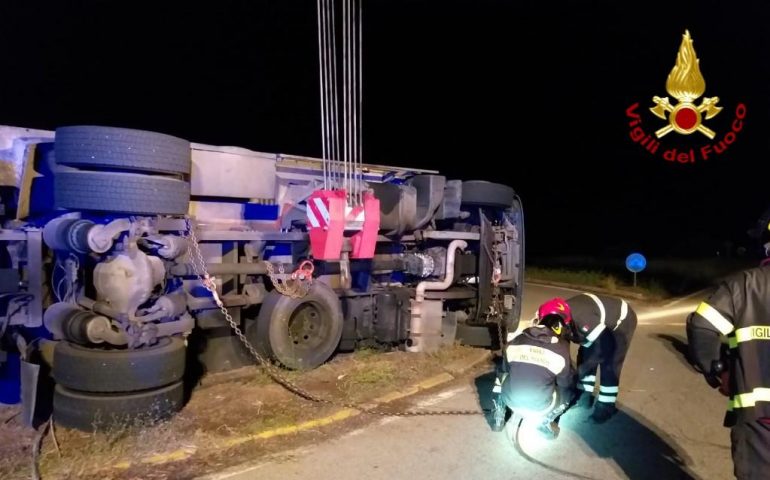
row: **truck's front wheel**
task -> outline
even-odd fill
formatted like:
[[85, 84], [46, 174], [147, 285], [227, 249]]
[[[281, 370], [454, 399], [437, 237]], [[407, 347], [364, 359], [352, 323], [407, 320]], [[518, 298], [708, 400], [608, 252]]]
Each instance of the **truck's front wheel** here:
[[308, 370], [318, 367], [331, 357], [339, 345], [343, 327], [343, 317], [339, 298], [331, 288], [320, 282], [314, 282], [305, 297], [295, 298], [283, 295], [275, 290], [269, 293], [267, 299], [263, 302], [257, 320], [247, 327], [246, 336], [262, 356], [276, 360], [287, 368], [298, 370]]

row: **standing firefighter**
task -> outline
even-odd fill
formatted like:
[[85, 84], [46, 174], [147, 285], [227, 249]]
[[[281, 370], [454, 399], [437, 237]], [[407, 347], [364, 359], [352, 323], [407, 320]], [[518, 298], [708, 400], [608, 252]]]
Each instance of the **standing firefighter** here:
[[[718, 387], [721, 393], [729, 397], [724, 426], [731, 427], [732, 455], [735, 475], [740, 480], [767, 478], [770, 473], [770, 340], [770, 265], [747, 270], [727, 278], [719, 284], [717, 290], [687, 318], [687, 334], [691, 357], [712, 387]], [[721, 342], [725, 337], [728, 349]]]
[[591, 417], [596, 423], [603, 423], [617, 413], [616, 402], [619, 391], [619, 382], [623, 365], [637, 325], [637, 318], [635, 313], [624, 300], [616, 297], [584, 293], [565, 300], [572, 314], [572, 340], [580, 345], [577, 357], [578, 388], [582, 397], [586, 399], [590, 405], [596, 382], [597, 368], [600, 376], [599, 394], [596, 399]]
[[[571, 320], [565, 304], [553, 300], [542, 305], [538, 311], [537, 325], [526, 328], [507, 345], [504, 356], [508, 366], [507, 372], [503, 376], [502, 384], [495, 389], [500, 395], [502, 411], [497, 411], [498, 416], [505, 413], [504, 406], [508, 407], [516, 414], [535, 426], [540, 433], [547, 438], [554, 439], [558, 436], [558, 427], [555, 421], [566, 409], [571, 399], [574, 387], [574, 376], [570, 359], [569, 343], [567, 339]], [[502, 429], [503, 420], [499, 418], [498, 429]]]

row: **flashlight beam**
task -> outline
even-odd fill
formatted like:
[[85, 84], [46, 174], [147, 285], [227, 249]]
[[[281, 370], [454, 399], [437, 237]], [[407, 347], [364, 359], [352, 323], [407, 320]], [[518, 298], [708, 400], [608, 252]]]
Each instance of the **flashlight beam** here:
[[525, 452], [521, 445], [519, 436], [523, 420], [522, 418], [518, 423], [514, 436], [514, 446], [518, 453], [527, 461], [558, 474], [571, 478], [586, 480], [599, 480], [594, 478], [571, 472], [554, 467], [536, 459], [535, 459]]

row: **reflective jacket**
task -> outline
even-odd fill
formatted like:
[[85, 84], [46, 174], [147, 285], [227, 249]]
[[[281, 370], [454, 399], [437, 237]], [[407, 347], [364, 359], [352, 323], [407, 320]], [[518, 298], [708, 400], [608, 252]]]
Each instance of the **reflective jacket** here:
[[612, 296], [584, 293], [565, 300], [570, 307], [574, 328], [575, 341], [585, 347], [590, 347], [603, 332], [617, 330], [626, 318], [629, 311], [629, 306], [624, 300]]
[[512, 408], [523, 408], [531, 410], [540, 410], [554, 407], [569, 399], [574, 378], [570, 357], [569, 342], [558, 338], [550, 328], [542, 325], [537, 325], [525, 329], [508, 344], [505, 351], [505, 356], [508, 363], [508, 374], [502, 386], [502, 392], [507, 404]]
[[[738, 421], [746, 421], [770, 416], [770, 267], [758, 267], [731, 276], [721, 282], [713, 295], [699, 305], [687, 320], [687, 334], [691, 358], [707, 377], [716, 373], [712, 369], [716, 361], [723, 361], [730, 372], [729, 399], [724, 425], [730, 427]], [[727, 340], [727, 353], [724, 355], [723, 339]]]

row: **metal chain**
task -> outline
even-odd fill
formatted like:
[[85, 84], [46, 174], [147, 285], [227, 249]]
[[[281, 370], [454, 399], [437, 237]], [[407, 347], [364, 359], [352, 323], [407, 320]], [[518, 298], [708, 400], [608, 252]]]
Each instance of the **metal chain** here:
[[274, 287], [282, 294], [294, 298], [301, 298], [308, 294], [310, 285], [310, 281], [302, 278], [285, 278], [285, 272], [283, 264], [279, 264], [278, 271], [282, 278], [280, 278], [275, 274], [274, 265], [270, 262], [264, 261], [268, 275]]
[[276, 366], [271, 363], [256, 351], [228, 311], [218, 294], [213, 278], [208, 274], [193, 225], [188, 217], [186, 223], [187, 252], [194, 269], [195, 274], [201, 280], [203, 285], [211, 294], [217, 306], [232, 329], [242, 343], [271, 379], [289, 391], [304, 399], [317, 403], [332, 405], [358, 410], [364, 413], [382, 416], [399, 416], [403, 417], [412, 416], [463, 415], [475, 415], [484, 414], [483, 410], [454, 410], [432, 411], [403, 411], [399, 412], [385, 411], [373, 408], [367, 408], [358, 404], [346, 402], [339, 402], [318, 396], [293, 383], [282, 375]]

